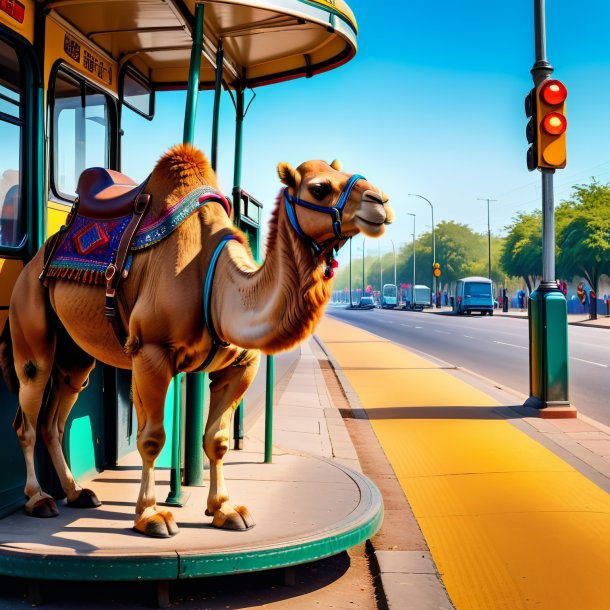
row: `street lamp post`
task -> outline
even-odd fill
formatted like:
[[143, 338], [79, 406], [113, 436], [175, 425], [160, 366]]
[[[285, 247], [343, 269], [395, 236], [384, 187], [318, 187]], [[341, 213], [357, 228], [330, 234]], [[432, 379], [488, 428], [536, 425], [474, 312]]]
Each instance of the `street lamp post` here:
[[350, 237], [349, 242], [350, 263], [349, 268], [349, 294], [350, 308], [353, 308], [352, 295], [352, 241]]
[[[431, 209], [432, 230], [433, 250], [432, 256], [433, 258], [433, 264], [437, 262], [436, 260], [435, 239], [435, 234], [434, 213], [433, 204], [425, 197], [421, 195], [417, 194], [408, 194], [409, 196], [413, 196], [418, 197], [426, 201], [430, 205]], [[436, 303], [437, 281], [434, 275], [434, 268], [433, 270], [432, 281], [431, 285], [434, 292], [434, 298]]]
[[491, 201], [496, 202], [497, 200], [486, 198], [478, 198], [478, 200], [485, 201], [487, 202], [487, 213], [488, 235], [488, 277], [491, 281], [491, 251], [490, 230], [490, 211], [489, 204]]
[[412, 306], [415, 296], [415, 291], [416, 269], [416, 251], [415, 234], [416, 236], [415, 229], [415, 221], [416, 215], [412, 213], [407, 213], [407, 215], [413, 216], [413, 279], [412, 284], [411, 303]]
[[381, 299], [381, 294], [383, 287], [383, 268], [381, 254], [380, 240], [378, 240], [378, 254], [380, 269], [380, 297]]
[[395, 246], [393, 240], [390, 240], [391, 244], [392, 244], [394, 260], [394, 285], [397, 285], [396, 268], [396, 253]]
[[365, 238], [363, 235], [362, 258], [362, 286], [361, 297], [364, 296], [365, 292]]

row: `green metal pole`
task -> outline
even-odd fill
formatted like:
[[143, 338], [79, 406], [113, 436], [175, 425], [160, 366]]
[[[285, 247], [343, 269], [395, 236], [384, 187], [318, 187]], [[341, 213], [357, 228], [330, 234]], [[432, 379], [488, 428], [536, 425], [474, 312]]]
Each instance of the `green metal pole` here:
[[[235, 91], [236, 97], [236, 123], [235, 146], [234, 169], [233, 205], [234, 215], [234, 224], [240, 229], [241, 209], [241, 183], [242, 161], [243, 122], [244, 118], [244, 91], [241, 83]], [[234, 416], [234, 449], [243, 449], [243, 429], [244, 405], [242, 400], [236, 410]]]
[[174, 384], [173, 388], [174, 406], [173, 422], [172, 445], [171, 471], [170, 480], [170, 491], [165, 503], [170, 505], [181, 506], [185, 503], [187, 498], [183, 495], [181, 485], [180, 467], [181, 455], [181, 445], [180, 441], [181, 435], [181, 382], [180, 375], [176, 375], [173, 380]]
[[207, 373], [187, 374], [185, 425], [185, 459], [184, 482], [185, 486], [195, 486], [200, 487], [204, 485], [203, 431], [205, 386], [207, 379]]
[[218, 139], [219, 125], [220, 103], [220, 98], [222, 91], [222, 84], [223, 62], [224, 53], [223, 52], [222, 40], [219, 39], [216, 57], [216, 71], [215, 90], [213, 110], [212, 145], [211, 143], [211, 161], [212, 167], [216, 172], [217, 166]]
[[242, 163], [243, 133], [244, 107], [244, 91], [240, 84], [235, 92], [236, 96], [236, 121], [235, 144], [234, 169], [233, 203], [234, 209], [234, 222], [237, 227], [241, 229], [241, 185]]
[[192, 144], [194, 140], [194, 133], [197, 102], [199, 87], [199, 79], [203, 42], [204, 14], [204, 4], [195, 4], [195, 29], [193, 35], [193, 42], [191, 52], [185, 116], [183, 142], [185, 143]]
[[273, 408], [274, 369], [274, 355], [267, 355], [266, 385], [265, 421], [265, 463], [271, 463], [272, 461]]
[[[203, 431], [204, 409], [205, 377], [203, 373], [187, 374], [187, 392], [185, 416], [185, 485], [196, 486], [202, 486], [204, 465], [203, 450]], [[195, 4], [195, 25], [190, 62], [183, 139], [184, 143], [193, 144], [199, 84], [199, 78], [203, 44], [204, 14], [204, 4]], [[178, 401], [174, 407], [180, 412]], [[175, 439], [179, 446], [180, 437]]]

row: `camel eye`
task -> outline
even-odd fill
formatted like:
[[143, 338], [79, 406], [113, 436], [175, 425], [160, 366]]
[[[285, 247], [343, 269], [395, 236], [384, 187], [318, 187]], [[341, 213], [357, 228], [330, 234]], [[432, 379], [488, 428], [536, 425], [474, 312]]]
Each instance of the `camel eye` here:
[[311, 186], [310, 185], [309, 190], [312, 195], [316, 200], [321, 201], [325, 199], [328, 195], [330, 191], [329, 185], [325, 184], [315, 184]]

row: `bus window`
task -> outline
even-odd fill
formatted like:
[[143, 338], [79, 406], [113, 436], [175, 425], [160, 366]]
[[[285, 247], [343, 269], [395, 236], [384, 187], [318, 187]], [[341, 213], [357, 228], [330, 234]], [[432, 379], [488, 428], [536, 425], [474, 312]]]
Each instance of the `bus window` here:
[[77, 182], [81, 172], [88, 167], [111, 167], [110, 142], [111, 138], [110, 111], [109, 97], [91, 86], [83, 79], [60, 68], [56, 73], [53, 89], [53, 114], [51, 174], [53, 193], [64, 200], [74, 200]]
[[4, 41], [0, 39], [0, 141], [2, 145], [0, 149], [0, 245], [7, 246], [19, 246], [24, 236], [21, 222], [22, 210], [20, 182], [22, 174], [21, 167], [23, 134], [24, 128], [21, 88], [21, 71], [18, 56], [15, 50]]

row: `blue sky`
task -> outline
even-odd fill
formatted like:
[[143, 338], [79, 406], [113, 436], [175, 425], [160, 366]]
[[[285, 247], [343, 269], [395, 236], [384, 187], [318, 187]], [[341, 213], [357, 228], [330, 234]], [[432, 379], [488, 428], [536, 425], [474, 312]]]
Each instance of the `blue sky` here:
[[[277, 162], [284, 160], [295, 166], [308, 158], [341, 159], [346, 171], [361, 173], [390, 195], [399, 217], [380, 240], [383, 254], [391, 251], [390, 238], [398, 245], [411, 240], [413, 220], [406, 212], [416, 213], [416, 233], [431, 230], [430, 207], [422, 200], [406, 195], [418, 192], [434, 204], [435, 221], [450, 220], [463, 223], [482, 233], [487, 232], [487, 205], [478, 198], [496, 199], [489, 208], [492, 234], [500, 234], [518, 212], [540, 209], [540, 174], [526, 169], [524, 97], [532, 86], [531, 68], [535, 60], [533, 14], [534, 0], [478, 0], [374, 3], [368, 0], [354, 0], [349, 3], [359, 23], [358, 54], [343, 67], [321, 75], [257, 89], [245, 122], [242, 187], [263, 202], [266, 220], [280, 187], [276, 172]], [[596, 178], [602, 182], [610, 181], [610, 1], [547, 0], [547, 56], [555, 70], [553, 74], [568, 87], [568, 167], [555, 173], [555, 202], [570, 196], [572, 186]], [[145, 149], [134, 150], [140, 129], [127, 129], [124, 171], [142, 179], [165, 149], [181, 139], [184, 98], [180, 92], [158, 96], [156, 121], [144, 131]], [[230, 193], [233, 175], [234, 113], [228, 94], [223, 94], [218, 176], [225, 193]], [[213, 92], [200, 93], [195, 144], [209, 153]], [[367, 253], [377, 254], [378, 244], [367, 239]]]

